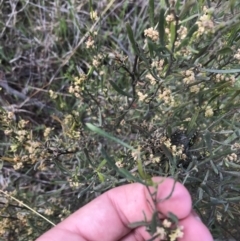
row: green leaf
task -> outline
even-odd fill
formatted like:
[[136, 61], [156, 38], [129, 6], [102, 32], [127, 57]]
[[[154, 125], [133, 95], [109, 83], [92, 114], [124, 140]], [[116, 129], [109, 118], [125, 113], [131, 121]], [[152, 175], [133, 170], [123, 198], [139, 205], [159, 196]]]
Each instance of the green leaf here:
[[170, 23], [170, 27], [171, 39], [170, 38], [171, 44], [171, 48], [173, 48], [175, 42], [176, 34], [176, 22], [174, 21]]
[[140, 177], [144, 180], [150, 180], [151, 178], [151, 176], [146, 173], [143, 168], [142, 161], [141, 160], [137, 160], [138, 171], [140, 175]]
[[54, 164], [59, 168], [60, 171], [61, 169], [62, 173], [65, 173], [63, 174], [67, 175], [65, 174], [70, 175], [70, 171], [66, 168], [57, 160], [53, 160]]
[[182, 24], [191, 20], [198, 17], [200, 15], [198, 14], [194, 14], [189, 17], [181, 21], [181, 25]]
[[144, 185], [146, 185], [146, 183], [141, 180], [142, 179], [137, 178], [130, 173], [130, 172], [123, 168], [119, 168], [118, 171], [121, 176], [128, 179], [129, 181], [133, 181], [141, 183]]
[[110, 167], [112, 167], [118, 174], [124, 178], [125, 178], [129, 181], [133, 181], [138, 182], [144, 185], [146, 185], [146, 183], [145, 183], [140, 179], [132, 175], [130, 172], [123, 168], [118, 168], [115, 164], [114, 160], [108, 155], [104, 149], [101, 149], [101, 153], [106, 160]]
[[237, 0], [230, 0], [229, 2], [229, 6], [232, 14], [234, 14], [234, 9], [236, 1]]
[[213, 69], [209, 69], [201, 68], [200, 71], [208, 72], [213, 73], [227, 74], [234, 73], [240, 73], [240, 69], [235, 69], [223, 70]]
[[194, 126], [197, 125], [196, 122], [197, 119], [199, 114], [199, 110], [198, 109], [192, 117], [191, 120], [188, 125], [187, 129], [187, 133], [191, 132]]
[[203, 198], [203, 194], [204, 190], [200, 187], [198, 187], [198, 200], [202, 200]]
[[127, 23], [126, 26], [128, 36], [134, 51], [146, 64], [149, 69], [150, 67], [150, 66], [149, 62], [143, 52], [142, 50], [142, 52], [140, 51], [139, 50], [138, 46], [134, 38], [134, 36], [133, 32], [129, 23]]
[[151, 26], [154, 26], [154, 8], [155, 10], [154, 4], [154, 0], [149, 0], [148, 10], [149, 14], [149, 18]]
[[149, 226], [150, 230], [150, 232], [152, 235], [156, 233], [156, 231], [158, 224], [159, 217], [158, 216], [158, 212], [154, 212]]
[[126, 96], [132, 98], [132, 95], [122, 90], [114, 81], [110, 80], [109, 81], [110, 83], [114, 89], [115, 90], [120, 94], [124, 96]]
[[188, 44], [191, 38], [195, 31], [196, 32], [198, 29], [198, 25], [193, 25], [189, 30], [185, 39], [182, 40], [180, 44], [176, 49], [176, 51], [177, 51], [183, 47], [188, 45], [189, 46]]
[[[227, 212], [229, 216], [233, 219], [235, 219], [233, 214], [230, 210], [229, 207], [226, 212]], [[228, 199], [227, 197], [226, 199]], [[238, 201], [238, 200], [237, 199], [237, 201]]]
[[169, 138], [172, 134], [172, 129], [170, 125], [167, 127], [167, 135]]
[[101, 162], [98, 166], [96, 170], [97, 171], [99, 171], [104, 165], [105, 167], [105, 165], [107, 162], [105, 159], [102, 161]]
[[205, 55], [209, 52], [207, 51], [209, 47], [209, 44], [204, 47], [198, 50], [197, 49], [197, 54], [196, 55], [193, 59], [192, 61], [195, 62], [196, 60], [197, 59], [204, 55]]
[[131, 146], [122, 141], [108, 133], [90, 123], [87, 123], [85, 124], [87, 128], [96, 133], [109, 139], [114, 141], [119, 144], [131, 150], [133, 150], [135, 149]]
[[129, 23], [127, 23], [126, 26], [128, 36], [134, 51], [136, 54], [140, 54], [139, 53], [136, 41], [135, 41], [133, 32], [131, 27]]
[[[210, 104], [210, 103], [221, 95], [221, 93], [217, 93], [219, 94], [214, 95], [208, 100], [208, 104]], [[208, 92], [213, 92], [211, 90]]]
[[191, 38], [194, 33], [198, 30], [198, 25], [196, 24], [192, 26], [189, 30], [186, 37], [189, 38]]
[[[240, 172], [238, 171], [222, 171], [222, 172], [236, 177], [240, 178]], [[232, 164], [234, 163], [228, 162], [226, 163], [230, 164], [228, 165], [232, 167], [233, 165]]]
[[231, 31], [227, 41], [227, 45], [229, 46], [233, 46], [236, 41], [238, 41], [240, 36], [239, 35], [240, 28], [239, 25], [238, 26], [231, 28]]
[[101, 148], [101, 153], [106, 160], [110, 167], [111, 167], [116, 171], [118, 171], [119, 168], [116, 166], [114, 160], [109, 156], [108, 155], [103, 148], [102, 150]]
[[159, 40], [161, 45], [164, 46], [165, 46], [164, 38], [165, 34], [165, 9], [161, 9], [160, 12], [158, 24]]
[[101, 183], [103, 183], [105, 181], [105, 177], [102, 173], [98, 172], [97, 173], [97, 174]]
[[236, 90], [234, 94], [232, 96], [229, 101], [229, 103], [233, 103], [234, 100], [237, 96], [238, 98], [240, 94], [240, 90]]
[[212, 155], [212, 146], [211, 137], [211, 133], [210, 132], [206, 132], [206, 134], [204, 136], [205, 141], [208, 149], [211, 155]]
[[233, 51], [230, 47], [227, 47], [223, 48], [216, 53], [219, 55], [230, 55], [234, 52]]
[[186, 0], [184, 4], [181, 6], [183, 6], [180, 15], [179, 13], [179, 18], [182, 20], [186, 15], [187, 14], [189, 13], [192, 7], [196, 2], [195, 0]]
[[239, 202], [240, 200], [240, 196], [236, 197], [233, 197], [225, 198], [225, 200], [233, 202], [236, 202], [234, 201]]
[[206, 184], [209, 176], [209, 171], [208, 169], [204, 178], [204, 184], [203, 184], [205, 187], [205, 182]]
[[91, 66], [87, 74], [88, 79], [90, 77], [91, 77], [94, 71], [94, 68], [96, 67]]
[[131, 223], [127, 225], [129, 228], [134, 229], [138, 227], [145, 226], [147, 226], [149, 223], [145, 221], [141, 221], [137, 222]]
[[218, 176], [219, 172], [217, 168], [213, 162], [214, 161], [210, 160], [210, 163], [214, 171]]
[[148, 42], [148, 46], [150, 57], [153, 58], [154, 58], [154, 53], [156, 50], [157, 49], [155, 44], [150, 40], [148, 38], [147, 44]]
[[227, 201], [215, 198], [216, 197], [210, 197], [210, 200], [211, 204], [215, 205], [219, 204], [223, 204], [227, 203]]
[[173, 166], [177, 164], [175, 162], [174, 164], [174, 159], [170, 150], [163, 144], [162, 146], [161, 144], [161, 148], [163, 152], [166, 156]]
[[171, 222], [175, 224], [178, 224], [178, 220], [179, 221], [177, 216], [173, 213], [172, 212], [168, 212], [168, 215], [167, 215]]

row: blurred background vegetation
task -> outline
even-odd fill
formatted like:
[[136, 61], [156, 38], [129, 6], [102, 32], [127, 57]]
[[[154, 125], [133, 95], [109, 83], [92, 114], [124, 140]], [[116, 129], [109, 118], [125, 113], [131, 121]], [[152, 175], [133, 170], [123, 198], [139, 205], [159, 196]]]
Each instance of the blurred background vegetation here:
[[0, 130], [0, 182], [1, 186], [0, 199], [0, 240], [32, 240], [79, 208], [104, 192], [116, 186], [132, 182], [148, 183], [151, 176], [171, 176], [188, 187], [193, 199], [193, 207], [216, 238], [240, 240], [239, 228], [240, 224], [240, 121], [240, 3], [236, 0], [223, 1], [191, 0], [108, 1], [64, 0], [49, 1], [39, 0], [0, 0], [0, 101], [1, 105]]

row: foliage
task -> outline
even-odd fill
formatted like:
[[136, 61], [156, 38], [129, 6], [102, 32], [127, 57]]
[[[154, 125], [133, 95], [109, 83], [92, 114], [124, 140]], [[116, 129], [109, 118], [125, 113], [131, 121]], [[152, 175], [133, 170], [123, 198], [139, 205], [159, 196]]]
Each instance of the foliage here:
[[1, 236], [6, 240], [32, 240], [77, 209], [110, 188], [132, 182], [151, 183], [151, 176], [171, 176], [188, 187], [193, 199], [193, 206], [215, 237], [231, 237], [239, 240], [239, 197], [240, 143], [239, 139], [240, 47], [239, 35], [240, 7], [238, 1], [168, 1], [79, 1], [49, 1], [1, 1], [0, 6], [3, 16], [0, 22], [0, 62], [1, 142], [0, 146], [1, 164]]

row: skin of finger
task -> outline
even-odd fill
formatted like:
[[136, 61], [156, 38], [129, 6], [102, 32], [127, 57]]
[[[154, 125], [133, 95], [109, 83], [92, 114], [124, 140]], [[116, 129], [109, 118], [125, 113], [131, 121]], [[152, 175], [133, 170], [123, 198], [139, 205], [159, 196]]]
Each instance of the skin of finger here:
[[150, 239], [151, 237], [151, 235], [146, 231], [146, 227], [140, 226], [142, 227], [139, 227], [133, 230], [125, 236], [118, 241], [145, 241]]
[[[154, 177], [153, 180], [156, 183], [161, 183], [159, 184], [158, 193], [158, 202], [157, 209], [166, 217], [167, 217], [169, 212], [171, 212], [175, 214], [180, 219], [184, 218], [190, 214], [191, 210], [192, 201], [190, 195], [186, 188], [180, 183], [178, 182], [174, 183], [176, 182], [171, 178], [166, 178], [164, 182], [162, 182], [162, 178], [156, 177]], [[173, 188], [174, 188], [174, 192], [173, 193], [169, 199], [165, 199], [170, 195]]]
[[186, 217], [186, 218], [181, 220], [179, 225], [183, 226], [184, 228], [183, 230], [184, 234], [183, 238], [178, 240], [181, 241], [204, 241], [213, 241], [212, 235], [210, 233], [206, 226], [198, 219], [191, 213], [191, 214]]
[[[209, 231], [199, 218], [200, 217], [196, 218], [196, 214], [192, 211], [187, 217], [179, 221], [179, 226], [183, 226], [184, 228], [183, 233], [184, 231], [184, 237], [181, 239], [177, 239], [180, 241], [208, 241], [213, 241], [212, 235], [211, 235]], [[149, 233], [147, 232], [145, 227], [139, 227], [124, 237], [120, 240], [118, 241], [142, 241], [149, 240], [151, 237]], [[156, 238], [155, 240], [160, 240]]]
[[[133, 222], [142, 221], [144, 218], [143, 211], [149, 221], [150, 220], [152, 213], [149, 203], [152, 204], [151, 198], [145, 186], [135, 183], [115, 188], [107, 192], [77, 211], [68, 218], [59, 224], [40, 238], [38, 241], [48, 240], [43, 237], [47, 235], [49, 236], [57, 229], [66, 230], [70, 232], [77, 233], [86, 240], [118, 240], [128, 234], [131, 230], [127, 225]], [[180, 218], [184, 218], [190, 213], [191, 207], [191, 199], [189, 194], [185, 188], [179, 183], [177, 183], [171, 198], [160, 203], [158, 205], [159, 210], [163, 213], [170, 211], [176, 214]], [[164, 199], [171, 192], [174, 181], [168, 178], [163, 181], [160, 177], [152, 179], [156, 182], [160, 182], [157, 195], [159, 199]], [[146, 232], [140, 235], [146, 236]]]
[[85, 239], [80, 236], [79, 237], [79, 233], [75, 233], [71, 231], [65, 230], [67, 229], [62, 229], [58, 227], [55, 227], [48, 232], [47, 232], [42, 236], [35, 241], [39, 241], [74, 241], [86, 241]]

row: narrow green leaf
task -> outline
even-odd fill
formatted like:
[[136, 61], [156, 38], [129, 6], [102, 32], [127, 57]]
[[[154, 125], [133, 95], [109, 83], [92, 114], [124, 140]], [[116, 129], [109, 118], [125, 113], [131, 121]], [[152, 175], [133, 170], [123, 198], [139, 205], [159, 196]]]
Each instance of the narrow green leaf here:
[[194, 14], [189, 17], [181, 21], [181, 25], [182, 24], [191, 20], [198, 17], [200, 15], [198, 14]]
[[192, 26], [189, 30], [186, 37], [189, 38], [191, 38], [194, 33], [198, 30], [198, 25], [196, 24]]
[[154, 26], [154, 8], [155, 10], [154, 4], [154, 0], [149, 0], [149, 2], [148, 9], [150, 22], [151, 26]]
[[139, 51], [138, 45], [137, 44], [134, 38], [134, 36], [133, 32], [129, 23], [127, 23], [126, 26], [128, 36], [134, 51], [140, 58], [144, 61], [148, 68], [150, 68], [150, 65], [148, 60], [147, 59], [147, 58], [143, 52], [144, 51]]
[[198, 51], [198, 52], [195, 56], [193, 60], [192, 59], [193, 62], [202, 56], [206, 55], [208, 53], [207, 49], [208, 51], [209, 45], [210, 44], [207, 45], [204, 47], [196, 51]]
[[234, 14], [234, 8], [236, 1], [237, 0], [230, 0], [229, 2], [229, 6], [232, 14]]
[[234, 219], [235, 219], [233, 214], [229, 209], [229, 207], [226, 211], [231, 218]]
[[141, 177], [141, 178], [145, 179], [145, 173], [144, 173], [142, 164], [141, 160], [137, 160], [138, 171]]
[[70, 175], [70, 171], [66, 168], [57, 160], [53, 160], [54, 164], [62, 171], [62, 173], [69, 175]]
[[227, 203], [227, 201], [218, 199], [213, 197], [210, 197], [210, 200], [211, 204], [215, 205], [218, 204], [223, 204]]
[[104, 175], [102, 173], [98, 172], [97, 173], [98, 177], [101, 183], [103, 183], [105, 180]]
[[[206, 183], [208, 179], [209, 175], [209, 171], [208, 169], [204, 178], [204, 182]], [[205, 187], [205, 184], [204, 185]]]
[[224, 198], [228, 201], [233, 201], [231, 202], [236, 201], [240, 201], [240, 196], [236, 197], [228, 198]]
[[105, 160], [101, 161], [102, 162], [98, 165], [97, 170], [98, 171], [104, 166], [106, 166], [104, 165], [108, 162], [104, 159]]
[[240, 73], [240, 69], [235, 69], [223, 70], [213, 69], [209, 69], [201, 68], [200, 71], [203, 71], [213, 73], [227, 74], [234, 73]]
[[[214, 100], [220, 96], [220, 93], [219, 93], [215, 95], [214, 95], [208, 100], [208, 104], [209, 104]], [[208, 91], [211, 92], [213, 90]]]
[[153, 58], [154, 57], [154, 53], [156, 50], [156, 46], [152, 41], [148, 39], [147, 44], [148, 42], [148, 46], [150, 57]]
[[167, 127], [167, 135], [169, 138], [172, 134], [172, 129], [170, 125]]
[[96, 67], [91, 66], [87, 74], [88, 79], [90, 77], [91, 77], [94, 71], [94, 68]]
[[188, 125], [187, 129], [187, 133], [191, 132], [195, 125], [196, 126], [197, 125], [196, 122], [197, 119], [199, 114], [199, 110], [198, 109], [192, 117], [191, 120]]
[[177, 0], [175, 4], [175, 7], [177, 15], [178, 15], [182, 5], [182, 0]]
[[111, 167], [116, 171], [118, 171], [118, 168], [115, 164], [114, 160], [109, 156], [108, 155], [103, 148], [102, 150], [101, 148], [101, 153], [106, 160], [110, 167]]
[[161, 145], [161, 148], [163, 152], [169, 160], [173, 166], [175, 164], [173, 158], [172, 154], [169, 150], [165, 145]]
[[144, 185], [146, 185], [146, 183], [141, 180], [142, 179], [137, 178], [130, 173], [130, 172], [123, 168], [119, 168], [118, 171], [121, 176], [128, 179], [129, 181], [133, 181], [138, 182]]
[[234, 52], [233, 51], [230, 47], [227, 47], [223, 48], [216, 53], [219, 55], [230, 55]]
[[179, 18], [182, 20], [186, 15], [187, 14], [189, 13], [192, 7], [196, 2], [195, 0], [186, 0], [184, 4], [181, 6], [183, 6], [180, 15], [179, 13]]
[[87, 128], [96, 133], [109, 139], [114, 141], [119, 144], [131, 150], [133, 150], [135, 149], [131, 146], [122, 141], [108, 133], [107, 133], [98, 127], [97, 127], [90, 123], [87, 123], [85, 124]]
[[178, 220], [179, 221], [177, 216], [173, 213], [172, 212], [168, 212], [168, 216], [167, 214], [168, 218], [173, 222], [171, 223], [178, 224]]
[[160, 11], [159, 19], [158, 24], [159, 40], [161, 45], [164, 46], [165, 46], [164, 38], [165, 36], [165, 15], [164, 17], [165, 13], [165, 9], [162, 8]]
[[189, 45], [187, 48], [189, 50], [193, 53], [195, 54], [199, 54], [199, 51], [193, 48]]
[[93, 10], [92, 0], [89, 0], [90, 10], [90, 11], [94, 11]]
[[143, 180], [147, 180], [151, 179], [151, 176], [146, 173], [143, 168], [143, 166], [141, 160], [137, 160], [138, 171], [140, 175], [140, 176]]
[[210, 163], [213, 169], [216, 174], [219, 174], [219, 172], [217, 168], [213, 162], [214, 161], [210, 160]]
[[197, 26], [196, 24], [192, 26], [189, 30], [185, 39], [182, 40], [180, 44], [176, 49], [176, 51], [177, 51], [183, 47], [188, 45], [191, 38], [195, 31], [196, 32], [198, 29], [198, 24]]
[[132, 98], [132, 95], [122, 90], [114, 81], [110, 80], [109, 81], [110, 83], [114, 89], [115, 90], [120, 94], [124, 96], [126, 96]]
[[170, 29], [171, 39], [170, 37], [171, 44], [171, 48], [173, 48], [175, 42], [176, 34], [176, 25], [175, 21], [174, 21], [170, 23]]
[[206, 134], [204, 136], [205, 141], [208, 149], [211, 155], [212, 155], [212, 146], [211, 137], [211, 133], [210, 132], [206, 132]]
[[240, 90], [236, 90], [236, 91], [229, 100], [228, 103], [231, 103], [229, 104], [233, 103], [233, 102], [236, 97], [239, 97], [240, 94]]
[[138, 182], [144, 185], [146, 185], [146, 183], [145, 183], [140, 179], [132, 175], [130, 172], [123, 168], [118, 168], [115, 164], [114, 160], [108, 155], [104, 149], [101, 149], [101, 153], [106, 160], [110, 167], [112, 167], [118, 174], [124, 178], [125, 178], [130, 181], [133, 181]]
[[203, 198], [203, 190], [200, 186], [198, 189], [198, 200], [202, 200]]
[[[222, 172], [233, 176], [238, 177], [240, 178], [240, 172], [238, 171], [222, 171]], [[229, 162], [225, 162], [228, 164], [230, 165], [229, 166], [233, 167], [232, 166], [232, 165], [229, 164], [233, 164], [234, 163]]]
[[158, 225], [158, 221], [159, 217], [158, 216], [158, 212], [154, 212], [152, 216], [152, 218], [149, 226], [150, 228], [150, 232], [152, 235], [156, 233], [156, 230]]
[[141, 221], [137, 222], [131, 223], [127, 225], [129, 228], [134, 229], [138, 227], [145, 226], [146, 226], [150, 223], [144, 221]]
[[131, 27], [129, 23], [127, 23], [126, 26], [128, 36], [134, 51], [136, 54], [139, 54], [138, 47], [137, 48], [137, 43], [135, 41], [133, 32]]

